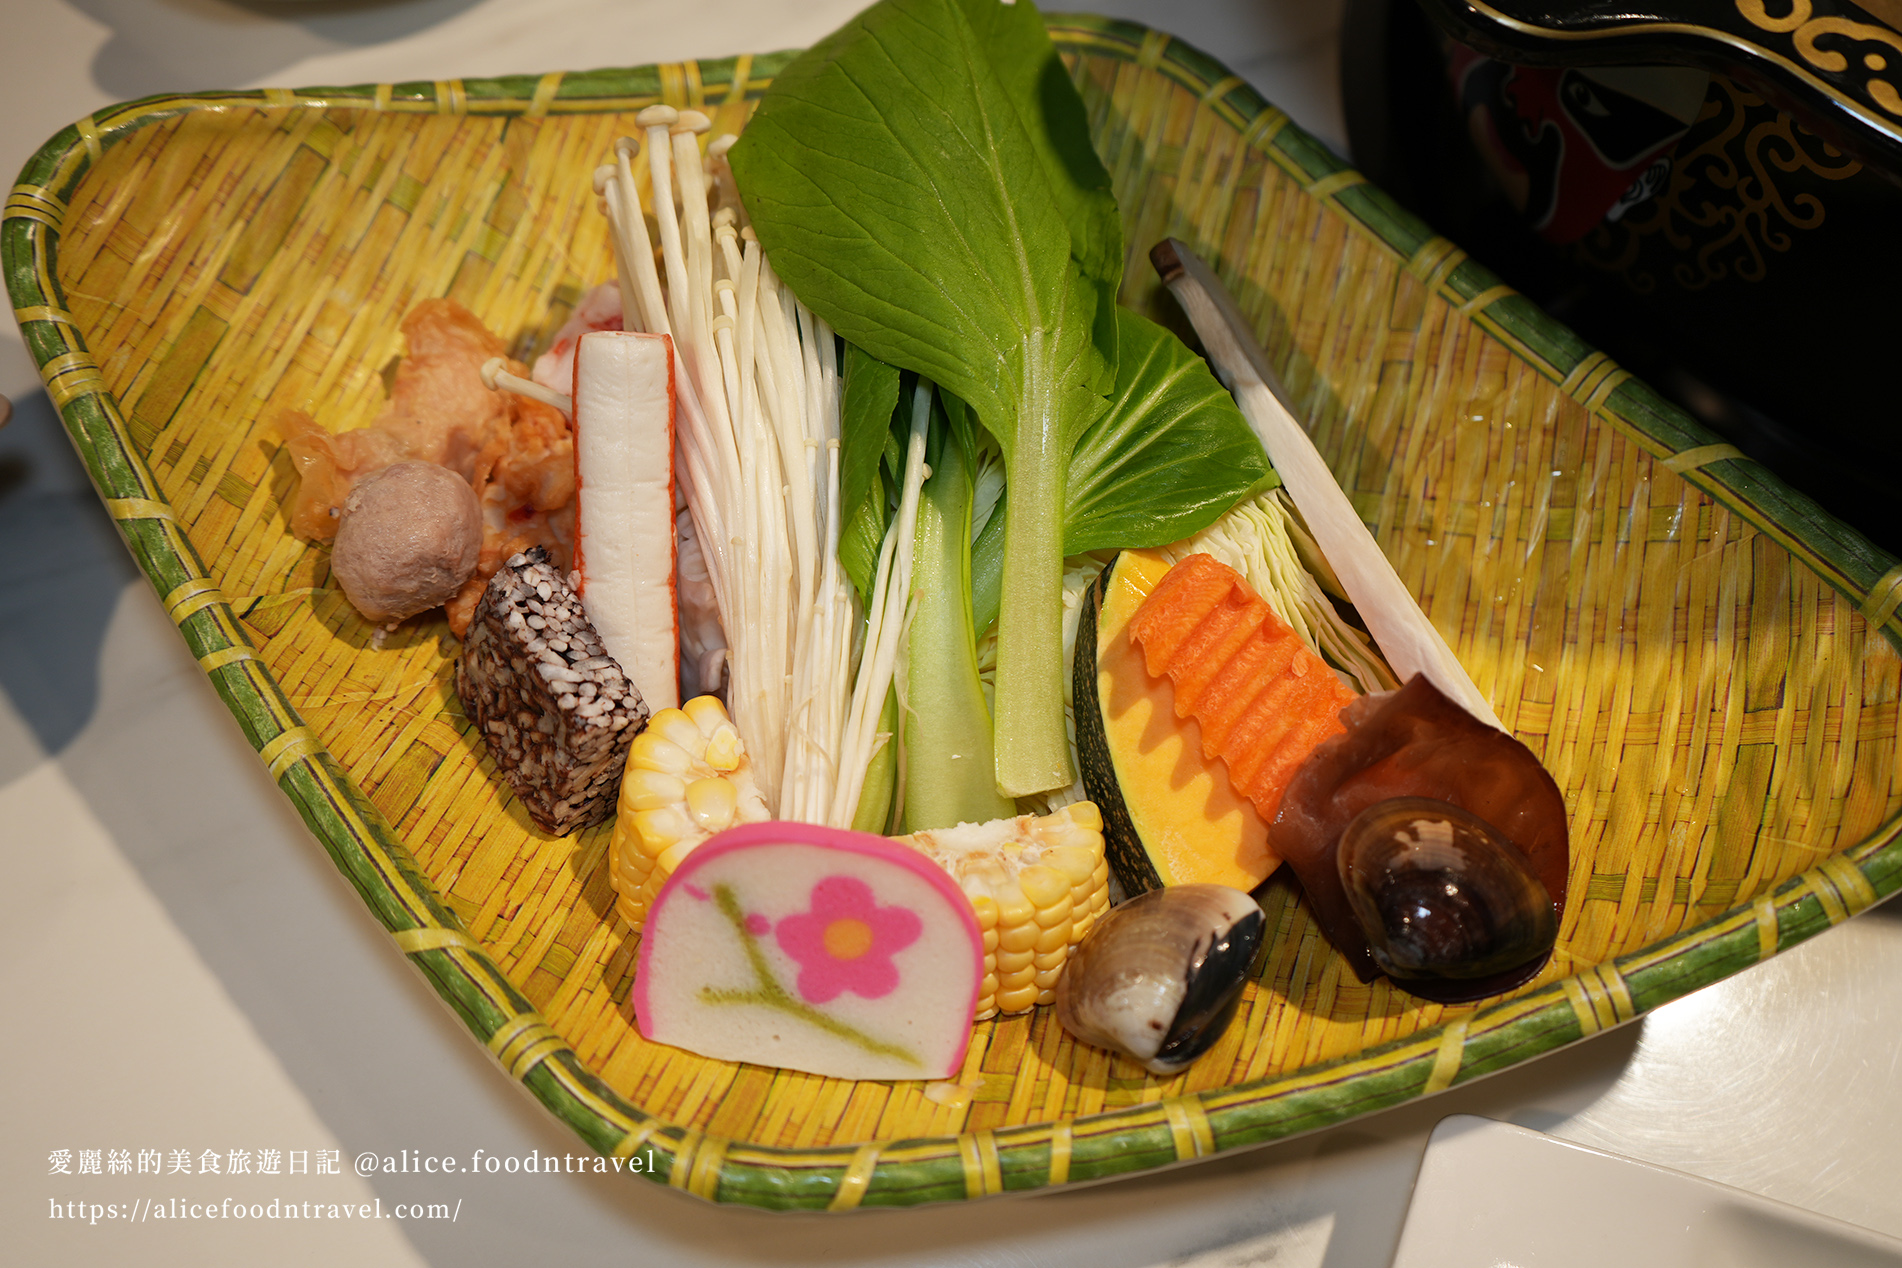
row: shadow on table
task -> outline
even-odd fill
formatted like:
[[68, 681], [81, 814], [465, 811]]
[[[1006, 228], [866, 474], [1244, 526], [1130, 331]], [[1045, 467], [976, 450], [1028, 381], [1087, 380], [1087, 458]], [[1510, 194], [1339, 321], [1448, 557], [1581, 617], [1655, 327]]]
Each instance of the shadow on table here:
[[[471, 7], [479, 0], [67, 0], [72, 5], [112, 31], [93, 63], [94, 82], [115, 97], [132, 98], [165, 91], [183, 91], [248, 84], [310, 57], [346, 49], [390, 42], [436, 25]], [[218, 66], [219, 83], [204, 83], [204, 66]]]
[[99, 695], [99, 661], [107, 627], [124, 589], [138, 574], [43, 391], [16, 401], [14, 420], [0, 431], [0, 640], [0, 689], [30, 733], [30, 742], [0, 740], [0, 786], [68, 746], [95, 711]]

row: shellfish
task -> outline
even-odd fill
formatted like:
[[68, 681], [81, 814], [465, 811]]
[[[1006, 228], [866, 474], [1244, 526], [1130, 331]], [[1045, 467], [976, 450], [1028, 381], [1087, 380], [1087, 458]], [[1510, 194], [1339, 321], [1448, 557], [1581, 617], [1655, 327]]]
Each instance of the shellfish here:
[[1074, 951], [1054, 993], [1057, 1016], [1065, 1029], [1082, 1041], [1126, 1054], [1160, 1076], [1178, 1073], [1214, 1044], [1231, 1020], [1262, 943], [1265, 917], [1249, 894], [1221, 885], [1192, 884], [1149, 891], [1108, 911]]
[[1428, 797], [1399, 797], [1378, 802], [1354, 817], [1341, 836], [1336, 859], [1346, 898], [1380, 968], [1408, 990], [1450, 1000], [1484, 983], [1488, 992], [1507, 988], [1494, 983], [1503, 975], [1528, 979], [1543, 963], [1557, 939], [1556, 905], [1523, 853], [1490, 824], [1456, 805]]
[[[1557, 784], [1525, 744], [1480, 722], [1440, 693], [1425, 677], [1417, 675], [1398, 691], [1362, 697], [1341, 713], [1349, 731], [1316, 749], [1292, 777], [1269, 835], [1269, 848], [1286, 861], [1297, 877], [1318, 927], [1362, 982], [1371, 982], [1380, 970], [1341, 881], [1338, 850], [1349, 824], [1369, 808], [1396, 798], [1423, 797], [1456, 806], [1488, 824], [1524, 858], [1559, 913], [1564, 910], [1568, 884], [1569, 840], [1567, 812]], [[1522, 977], [1509, 972], [1494, 986], [1491, 979], [1411, 979], [1408, 992], [1444, 1002], [1473, 999], [1517, 986], [1541, 966], [1534, 962]], [[1439, 991], [1447, 982], [1458, 982], [1456, 995]]]

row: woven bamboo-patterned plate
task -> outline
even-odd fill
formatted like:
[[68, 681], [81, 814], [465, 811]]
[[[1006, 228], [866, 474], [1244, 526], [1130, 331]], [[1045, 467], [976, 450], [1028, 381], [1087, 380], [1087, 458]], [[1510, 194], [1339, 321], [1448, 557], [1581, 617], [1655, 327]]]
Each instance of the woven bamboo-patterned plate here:
[[1216, 264], [1263, 335], [1344, 486], [1506, 722], [1555, 774], [1573, 815], [1572, 890], [1553, 966], [1520, 993], [1479, 1006], [1438, 1007], [1344, 974], [1286, 885], [1265, 891], [1270, 947], [1237, 1021], [1207, 1058], [1170, 1080], [1071, 1040], [1047, 1012], [977, 1025], [957, 1095], [928, 1095], [924, 1083], [857, 1083], [699, 1058], [642, 1041], [626, 1005], [638, 940], [612, 916], [602, 827], [565, 840], [536, 833], [475, 744], [450, 684], [454, 644], [440, 620], [412, 622], [380, 649], [328, 579], [327, 553], [288, 534], [289, 460], [265, 422], [279, 406], [306, 408], [335, 430], [362, 425], [378, 412], [402, 314], [420, 298], [453, 295], [529, 355], [611, 264], [588, 175], [652, 101], [704, 108], [730, 131], [787, 55], [536, 77], [155, 98], [102, 111], [53, 137], [10, 191], [0, 246], [14, 308], [50, 393], [130, 547], [271, 774], [395, 940], [508, 1072], [600, 1152], [653, 1158], [655, 1178], [713, 1200], [830, 1209], [975, 1197], [1123, 1174], [1291, 1135], [1420, 1097], [1550, 1051], [1744, 968], [1853, 914], [1902, 885], [1897, 737], [1901, 567], [1694, 424], [1366, 184], [1220, 65], [1165, 36], [1120, 21], [1053, 19], [1129, 222], [1128, 303], [1156, 302], [1146, 246], [1174, 233]]

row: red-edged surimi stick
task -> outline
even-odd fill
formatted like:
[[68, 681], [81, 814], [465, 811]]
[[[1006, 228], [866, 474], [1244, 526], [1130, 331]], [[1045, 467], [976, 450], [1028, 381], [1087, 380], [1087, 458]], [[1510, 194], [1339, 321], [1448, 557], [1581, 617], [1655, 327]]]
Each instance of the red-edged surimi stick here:
[[675, 381], [672, 342], [667, 335], [598, 330], [582, 335], [577, 346], [573, 392], [577, 496], [575, 563], [583, 605], [605, 646], [640, 692], [650, 711], [679, 706], [678, 602], [674, 516]]

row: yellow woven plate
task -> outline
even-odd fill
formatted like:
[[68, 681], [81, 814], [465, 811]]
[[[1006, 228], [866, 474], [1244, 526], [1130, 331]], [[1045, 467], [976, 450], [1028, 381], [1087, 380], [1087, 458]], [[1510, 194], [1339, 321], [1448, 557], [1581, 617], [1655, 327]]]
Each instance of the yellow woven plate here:
[[1216, 264], [1264, 336], [1345, 487], [1509, 726], [1546, 761], [1571, 806], [1575, 864], [1557, 957], [1541, 979], [1504, 1002], [1445, 1009], [1343, 974], [1288, 887], [1269, 889], [1267, 963], [1234, 1025], [1207, 1058], [1172, 1080], [1069, 1040], [1047, 1011], [977, 1026], [958, 1096], [933, 1098], [922, 1083], [855, 1083], [703, 1059], [643, 1042], [626, 1007], [637, 941], [612, 918], [602, 828], [566, 840], [540, 836], [498, 784], [455, 701], [445, 626], [414, 621], [380, 650], [328, 580], [326, 553], [288, 535], [289, 459], [263, 422], [280, 406], [304, 407], [338, 430], [376, 414], [402, 315], [416, 299], [453, 295], [529, 355], [611, 264], [588, 174], [653, 100], [704, 108], [732, 130], [785, 55], [568, 75], [154, 99], [102, 111], [51, 139], [8, 196], [0, 250], [14, 307], [50, 392], [132, 550], [273, 776], [397, 942], [513, 1077], [604, 1154], [654, 1150], [658, 1179], [711, 1199], [817, 1209], [955, 1199], [1116, 1175], [1285, 1136], [1434, 1092], [1575, 1040], [1746, 966], [1853, 914], [1900, 886], [1897, 631], [1902, 569], [1678, 413], [1394, 206], [1220, 66], [1160, 34], [1097, 18], [1054, 21], [1115, 180], [1133, 248], [1126, 301], [1151, 304], [1156, 286], [1140, 252], [1172, 233]]

